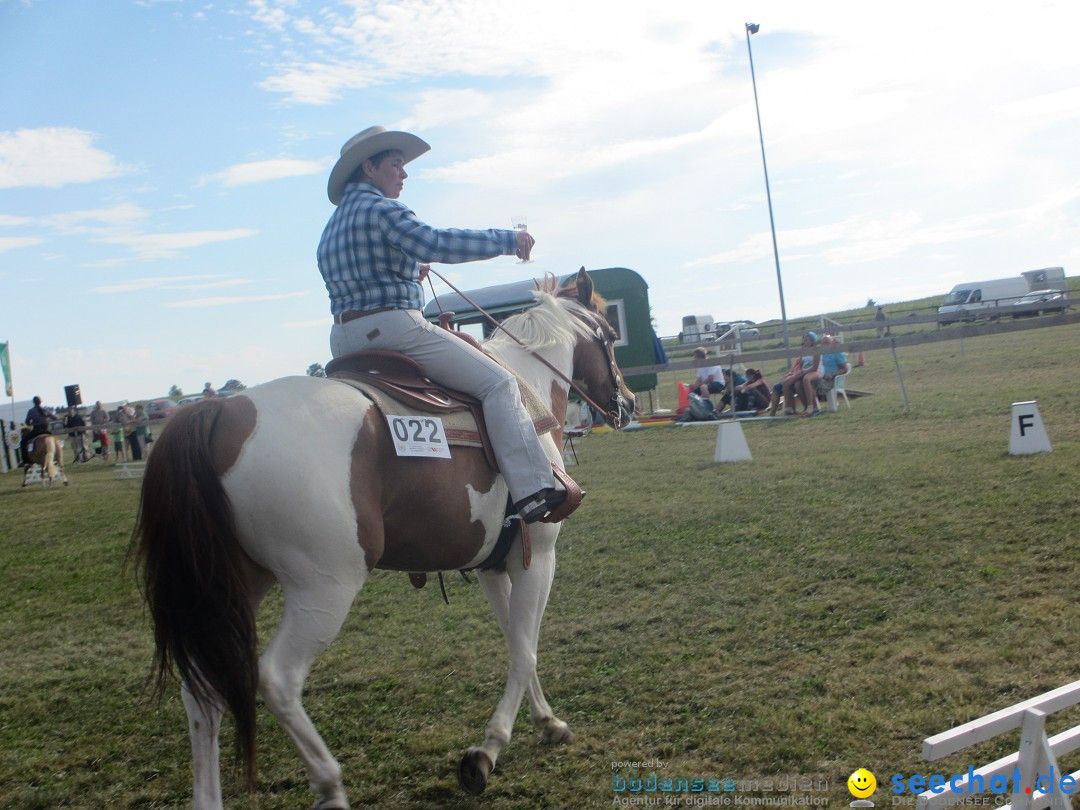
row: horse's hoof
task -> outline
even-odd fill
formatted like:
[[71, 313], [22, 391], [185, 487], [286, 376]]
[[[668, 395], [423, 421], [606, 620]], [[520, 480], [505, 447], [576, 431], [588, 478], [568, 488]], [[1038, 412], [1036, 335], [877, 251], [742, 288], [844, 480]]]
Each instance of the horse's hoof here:
[[542, 735], [542, 743], [552, 745], [573, 743], [574, 736], [567, 724], [561, 721], [553, 721], [544, 727]]
[[483, 793], [487, 786], [489, 776], [494, 766], [493, 760], [480, 748], [471, 748], [466, 752], [458, 766], [458, 778], [460, 786], [468, 793], [474, 796], [478, 796]]

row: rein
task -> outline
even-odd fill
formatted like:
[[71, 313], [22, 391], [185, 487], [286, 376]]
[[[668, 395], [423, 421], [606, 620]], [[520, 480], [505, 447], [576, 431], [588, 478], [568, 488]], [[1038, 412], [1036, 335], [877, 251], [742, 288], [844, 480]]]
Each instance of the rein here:
[[434, 274], [453, 291], [485, 317], [496, 330], [500, 330], [526, 351], [532, 355], [551, 370], [556, 376], [562, 380], [595, 411], [609, 417], [612, 424], [618, 428], [622, 426], [621, 417], [625, 410], [621, 392], [621, 377], [614, 356], [614, 348], [604, 337], [601, 326], [597, 326], [595, 332], [599, 340], [604, 347], [608, 356], [609, 369], [614, 385], [611, 403], [606, 407], [599, 405], [586, 393], [582, 387], [566, 375], [545, 358], [528, 347], [515, 335], [508, 330], [488, 312], [444, 277], [429, 267], [428, 282], [437, 305], [442, 314], [443, 310], [430, 279], [430, 275]]

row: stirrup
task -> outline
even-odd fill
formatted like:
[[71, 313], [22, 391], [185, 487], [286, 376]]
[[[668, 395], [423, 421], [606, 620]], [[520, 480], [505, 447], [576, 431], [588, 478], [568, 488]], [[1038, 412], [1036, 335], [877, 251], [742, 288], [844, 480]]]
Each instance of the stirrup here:
[[561, 468], [552, 461], [552, 471], [558, 483], [562, 484], [563, 489], [545, 489], [533, 496], [529, 501], [518, 508], [523, 523], [545, 522], [550, 523], [561, 522], [580, 506], [585, 493], [577, 483]]
[[522, 505], [518, 510], [521, 520], [528, 525], [542, 520], [565, 502], [568, 494], [565, 490], [558, 490], [549, 488], [538, 493], [527, 503]]

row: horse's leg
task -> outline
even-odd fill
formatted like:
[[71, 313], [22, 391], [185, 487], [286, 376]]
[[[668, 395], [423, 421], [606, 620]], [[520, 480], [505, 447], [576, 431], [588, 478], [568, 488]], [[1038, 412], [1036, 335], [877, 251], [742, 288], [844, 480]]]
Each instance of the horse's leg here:
[[[504, 694], [487, 726], [483, 744], [466, 752], [459, 765], [458, 774], [461, 787], [475, 796], [482, 793], [500, 752], [509, 743], [514, 722], [523, 697], [528, 690], [533, 720], [542, 725], [554, 725], [553, 741], [564, 741], [569, 738], [569, 732], [564, 723], [554, 718], [540, 688], [536, 670], [536, 653], [539, 629], [554, 573], [554, 548], [535, 550], [529, 571], [522, 569], [520, 547], [507, 560], [509, 591], [506, 583], [488, 575], [485, 587], [497, 616], [504, 630], [510, 654], [510, 665]], [[550, 735], [545, 727], [545, 740]]]
[[[542, 732], [542, 738], [545, 743], [563, 743], [572, 741], [573, 735], [567, 724], [555, 716], [543, 693], [536, 670], [525, 688], [529, 703], [531, 720]], [[511, 585], [509, 575], [504, 572], [478, 572], [478, 578], [503, 633], [509, 644], [509, 621]], [[537, 614], [536, 638], [539, 636], [539, 622], [542, 617], [542, 611]]]
[[219, 810], [223, 807], [220, 782], [219, 746], [219, 734], [223, 710], [220, 704], [214, 702], [205, 708], [199, 704], [184, 683], [181, 688], [181, 695], [187, 715], [192, 754], [193, 792], [193, 810]]
[[301, 702], [303, 685], [312, 663], [337, 635], [366, 576], [362, 570], [330, 568], [334, 573], [317, 582], [306, 583], [302, 588], [285, 586], [285, 605], [284, 616], [276, 634], [260, 659], [259, 674], [260, 692], [269, 708], [295, 745], [308, 773], [310, 788], [317, 798], [315, 810], [348, 809], [349, 805], [343, 784], [341, 768], [309, 718]]
[[63, 461], [63, 449], [59, 440], [57, 440], [55, 449], [56, 461], [59, 472], [59, 476], [62, 481], [63, 485], [67, 486], [69, 482], [64, 472]]
[[[192, 755], [193, 789], [193, 810], [222, 810], [223, 806], [220, 780], [219, 735], [224, 708], [220, 702], [214, 701], [207, 706], [201, 706], [189, 690], [185, 681], [181, 687], [181, 697], [187, 714]], [[273, 578], [268, 573], [252, 568], [249, 572], [252, 589], [251, 597], [253, 609], [255, 613], [273, 582]]]

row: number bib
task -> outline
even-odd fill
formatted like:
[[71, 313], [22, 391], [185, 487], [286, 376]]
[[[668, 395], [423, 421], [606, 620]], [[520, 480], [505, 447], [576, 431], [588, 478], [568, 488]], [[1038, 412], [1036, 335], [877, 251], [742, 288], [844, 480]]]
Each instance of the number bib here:
[[395, 445], [397, 456], [411, 456], [451, 458], [450, 449], [445, 434], [442, 419], [434, 416], [407, 416], [387, 415], [387, 420]]

